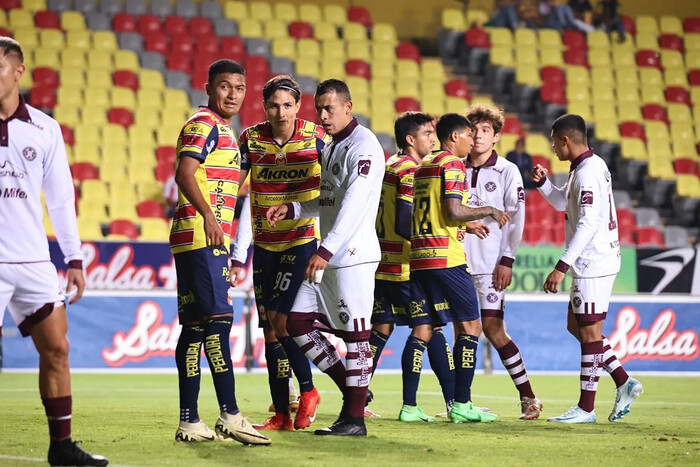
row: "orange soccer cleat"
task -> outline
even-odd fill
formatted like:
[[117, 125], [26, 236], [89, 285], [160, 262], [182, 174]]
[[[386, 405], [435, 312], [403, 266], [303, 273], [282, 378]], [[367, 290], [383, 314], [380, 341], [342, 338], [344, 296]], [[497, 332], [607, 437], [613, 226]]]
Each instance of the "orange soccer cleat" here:
[[317, 409], [321, 401], [320, 396], [316, 388], [315, 388], [310, 391], [302, 391], [299, 402], [298, 410], [294, 422], [294, 428], [298, 430], [307, 428], [313, 423], [316, 417]]
[[289, 414], [277, 413], [268, 419], [264, 424], [258, 425], [253, 425], [254, 428], [258, 430], [264, 430], [287, 431], [294, 431], [293, 422]]

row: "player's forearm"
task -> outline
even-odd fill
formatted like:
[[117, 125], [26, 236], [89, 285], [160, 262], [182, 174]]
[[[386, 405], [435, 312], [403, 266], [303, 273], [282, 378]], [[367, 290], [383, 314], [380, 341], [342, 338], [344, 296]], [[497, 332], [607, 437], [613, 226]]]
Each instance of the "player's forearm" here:
[[460, 203], [446, 203], [448, 219], [449, 218], [454, 221], [461, 221], [465, 222], [483, 219], [483, 218], [494, 215], [496, 212], [492, 206], [487, 206], [475, 208], [463, 205]]

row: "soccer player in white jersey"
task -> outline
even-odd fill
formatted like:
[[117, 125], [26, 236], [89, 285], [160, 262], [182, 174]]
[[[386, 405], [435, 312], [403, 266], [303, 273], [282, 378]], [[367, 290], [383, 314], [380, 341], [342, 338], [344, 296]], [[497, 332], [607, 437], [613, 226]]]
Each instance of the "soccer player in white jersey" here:
[[[319, 248], [309, 261], [305, 276], [308, 280], [301, 286], [288, 318], [287, 330], [310, 360], [332, 378], [343, 394], [343, 405], [338, 419], [332, 426], [315, 431], [316, 435], [365, 436], [364, 408], [372, 369], [372, 357], [369, 341], [373, 305], [374, 277], [381, 255], [375, 225], [385, 167], [383, 151], [375, 135], [353, 118], [350, 92], [344, 81], [330, 79], [319, 83], [315, 96], [315, 105], [323, 128], [333, 139], [323, 149], [319, 199], [271, 207], [267, 213], [267, 220], [272, 224], [283, 218], [319, 217], [321, 240]], [[344, 340], [347, 346], [346, 362], [344, 366], [336, 350], [314, 326], [316, 319], [327, 325], [333, 332]]]
[[24, 338], [30, 335], [39, 354], [39, 391], [48, 421], [50, 438], [48, 460], [51, 465], [108, 465], [106, 458], [86, 452], [71, 437], [72, 398], [71, 393], [66, 311], [63, 292], [60, 288], [56, 269], [50, 260], [48, 244], [43, 224], [42, 189], [45, 195], [47, 209], [68, 267], [66, 290], [73, 296], [68, 303], [74, 303], [80, 299], [85, 287], [74, 199], [74, 190], [60, 126], [54, 119], [26, 104], [19, 92], [19, 81], [25, 71], [23, 51], [19, 43], [8, 37], [0, 37], [0, 232], [0, 310], [8, 309]]
[[474, 126], [474, 145], [465, 163], [469, 188], [469, 206], [477, 207], [487, 205], [493, 206], [506, 212], [511, 216], [511, 220], [501, 229], [496, 228], [495, 221], [488, 218], [483, 221], [490, 228], [491, 234], [485, 238], [469, 235], [465, 237], [464, 247], [469, 267], [479, 298], [483, 332], [496, 349], [502, 362], [512, 379], [519, 393], [521, 404], [521, 420], [531, 420], [539, 418], [542, 405], [533, 392], [519, 348], [506, 332], [504, 319], [505, 303], [505, 291], [512, 281], [512, 267], [517, 249], [521, 241], [525, 220], [525, 197], [522, 177], [517, 166], [495, 153], [494, 144], [499, 140], [504, 121], [503, 112], [494, 106], [474, 105], [468, 109], [466, 116]]
[[554, 121], [551, 132], [554, 152], [559, 160], [572, 162], [567, 183], [561, 188], [554, 186], [547, 178], [545, 169], [537, 164], [530, 176], [554, 209], [566, 212], [566, 249], [555, 268], [547, 277], [543, 287], [545, 293], [557, 293], [567, 271], [571, 269], [573, 278], [568, 309], [568, 330], [581, 342], [580, 398], [578, 404], [560, 416], [547, 419], [552, 422], [567, 423], [595, 423], [594, 403], [599, 377], [603, 367], [612, 375], [617, 387], [617, 395], [613, 409], [608, 418], [611, 422], [621, 419], [629, 412], [630, 406], [643, 390], [641, 383], [627, 375], [602, 333], [602, 325], [607, 313], [615, 278], [620, 268], [620, 253], [616, 212], [612, 192], [611, 175], [605, 162], [588, 147], [585, 120], [579, 115], [567, 114]]

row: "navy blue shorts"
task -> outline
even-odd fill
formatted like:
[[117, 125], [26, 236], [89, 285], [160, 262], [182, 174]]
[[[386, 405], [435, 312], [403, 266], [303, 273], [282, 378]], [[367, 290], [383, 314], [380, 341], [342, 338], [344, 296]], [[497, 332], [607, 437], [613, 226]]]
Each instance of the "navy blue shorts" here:
[[467, 267], [465, 265], [444, 269], [411, 271], [410, 279], [412, 299], [410, 313], [410, 327], [427, 324], [434, 326], [442, 326], [450, 322], [465, 322], [479, 319], [479, 306], [475, 288], [471, 276], [467, 271]]
[[270, 310], [288, 315], [294, 302], [298, 291], [304, 279], [304, 275], [309, 261], [317, 249], [316, 241], [302, 245], [296, 246], [283, 251], [271, 251], [255, 246], [253, 256], [253, 273], [254, 289], [259, 319], [259, 327], [270, 329], [270, 324], [266, 312]]
[[374, 304], [371, 320], [371, 324], [382, 324], [393, 323], [400, 326], [409, 326], [409, 314], [411, 298], [411, 290], [409, 281], [397, 282], [375, 279]]
[[195, 250], [174, 254], [177, 277], [178, 307], [178, 314], [180, 323], [203, 320], [213, 315], [228, 314], [233, 312], [232, 308], [228, 301], [229, 276], [228, 253], [224, 247], [215, 249], [206, 247]]

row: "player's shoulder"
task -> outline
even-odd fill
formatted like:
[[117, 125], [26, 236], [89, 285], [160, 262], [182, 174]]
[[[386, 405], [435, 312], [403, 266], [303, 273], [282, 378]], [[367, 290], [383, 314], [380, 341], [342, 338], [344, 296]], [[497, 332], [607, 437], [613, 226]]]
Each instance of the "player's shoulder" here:
[[499, 156], [496, 162], [495, 167], [502, 172], [502, 176], [512, 177], [516, 177], [520, 175], [520, 171], [517, 165], [503, 157]]
[[375, 134], [367, 128], [358, 124], [349, 137], [354, 150], [358, 153], [366, 153], [361, 155], [378, 157], [379, 156], [384, 157], [384, 152]]
[[269, 122], [265, 121], [264, 122], [260, 122], [245, 129], [243, 131], [241, 134], [241, 138], [250, 139], [260, 139], [264, 135], [266, 135], [269, 131]]
[[610, 180], [610, 172], [608, 166], [602, 158], [595, 154], [583, 160], [575, 170], [575, 177], [579, 180], [591, 183], [595, 181]]
[[25, 103], [25, 106], [29, 115], [31, 124], [41, 130], [60, 130], [60, 125], [57, 120], [40, 110], [30, 105]]

